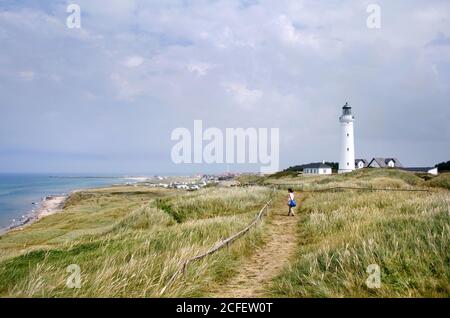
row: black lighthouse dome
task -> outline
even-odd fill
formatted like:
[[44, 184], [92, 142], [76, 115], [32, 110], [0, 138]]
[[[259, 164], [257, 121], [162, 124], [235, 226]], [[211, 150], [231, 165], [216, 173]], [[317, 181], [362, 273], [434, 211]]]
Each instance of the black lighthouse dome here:
[[348, 103], [347, 101], [346, 103], [343, 107], [343, 116], [347, 115], [351, 115], [351, 108]]

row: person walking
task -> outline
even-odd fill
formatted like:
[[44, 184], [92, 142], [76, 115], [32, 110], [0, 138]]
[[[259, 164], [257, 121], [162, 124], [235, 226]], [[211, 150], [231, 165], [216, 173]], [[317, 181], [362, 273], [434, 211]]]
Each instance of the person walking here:
[[296, 206], [296, 203], [294, 195], [294, 191], [290, 188], [288, 190], [289, 197], [288, 198], [288, 208], [289, 206], [288, 216], [295, 216], [293, 208]]

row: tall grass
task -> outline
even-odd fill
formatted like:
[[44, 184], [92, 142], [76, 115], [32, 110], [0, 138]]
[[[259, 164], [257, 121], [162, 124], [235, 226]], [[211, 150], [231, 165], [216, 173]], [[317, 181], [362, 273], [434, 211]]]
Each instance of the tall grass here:
[[173, 192], [155, 189], [128, 187], [118, 187], [88, 191], [78, 192], [69, 197], [65, 204], [63, 212], [52, 215], [30, 225], [21, 230], [17, 229], [5, 235], [0, 236], [0, 260], [36, 249], [49, 248], [59, 246], [63, 243], [73, 241], [80, 237], [87, 235], [100, 234], [110, 231], [114, 224], [136, 209], [156, 198], [165, 197]]
[[250, 188], [231, 188], [221, 191], [222, 188], [213, 188], [205, 189], [200, 192], [192, 192], [181, 197], [179, 196], [159, 199], [155, 201], [155, 205], [173, 217], [179, 223], [189, 220], [215, 217], [221, 215], [233, 215], [248, 212], [246, 211], [257, 209], [269, 195], [269, 189], [261, 187], [252, 187]]
[[427, 181], [426, 184], [431, 187], [446, 188], [444, 189], [450, 190], [450, 173], [447, 172], [439, 175]]
[[[181, 224], [169, 213], [157, 207], [154, 200], [166, 196], [165, 192], [150, 195], [147, 191], [95, 191], [73, 196], [61, 214], [50, 216], [20, 232], [9, 233], [0, 239], [0, 244], [8, 244], [10, 251], [4, 254], [0, 267], [0, 296], [39, 297], [157, 297], [173, 273], [186, 259], [206, 250], [216, 243], [243, 228], [267, 200], [270, 193], [266, 188], [250, 188], [247, 203], [243, 204], [243, 194], [233, 189], [217, 189], [204, 189], [196, 193], [170, 192], [168, 202], [183, 210], [185, 218]], [[211, 286], [226, 279], [233, 274], [235, 266], [261, 242], [261, 227], [240, 239], [230, 248], [191, 265], [186, 274], [174, 283], [163, 295], [172, 297], [189, 296], [200, 296]], [[80, 265], [82, 285], [80, 289], [66, 288], [66, 281], [69, 276], [65, 269], [71, 264]], [[35, 248], [21, 251], [20, 244], [24, 241], [30, 242], [39, 241]], [[222, 213], [216, 208], [211, 214], [209, 200], [228, 208]], [[115, 199], [118, 195], [121, 202], [128, 202], [129, 206], [115, 206]], [[64, 231], [61, 238], [54, 233]], [[188, 213], [191, 205], [192, 215]], [[98, 226], [93, 225], [97, 220]]]
[[[274, 282], [271, 290], [274, 295], [289, 297], [450, 297], [450, 197], [448, 192], [426, 193], [381, 192], [314, 193], [308, 197], [299, 211], [300, 218], [298, 225], [300, 243], [295, 263], [281, 274]], [[369, 275], [366, 271], [369, 264], [377, 264], [381, 270], [381, 289], [370, 289], [365, 282]]]
[[[437, 177], [427, 181], [407, 172], [392, 169], [366, 169], [342, 175], [308, 177], [291, 175], [251, 179], [269, 185], [240, 188], [208, 188], [193, 192], [151, 189], [143, 187], [122, 187], [79, 192], [68, 199], [62, 212], [45, 218], [21, 230], [15, 230], [0, 237], [0, 296], [21, 297], [157, 297], [172, 275], [185, 260], [205, 251], [221, 240], [232, 235], [247, 225], [272, 194], [271, 185], [294, 185], [306, 189], [322, 189], [335, 186], [348, 186], [397, 189], [413, 189], [429, 187], [430, 192], [351, 191], [299, 194], [306, 197], [297, 212], [299, 244], [295, 260], [272, 283], [270, 291], [274, 296], [291, 297], [450, 297], [450, 193], [446, 188], [447, 177]], [[191, 297], [204, 296], [218, 284], [222, 284], [233, 275], [243, 260], [263, 243], [265, 222], [235, 242], [231, 247], [190, 265], [185, 275], [180, 277], [164, 292], [163, 297]], [[82, 285], [80, 289], [70, 289], [65, 284], [70, 274], [65, 271], [70, 264], [80, 265]], [[376, 264], [381, 268], [381, 289], [371, 289], [365, 283], [368, 276], [367, 265]], [[285, 192], [276, 191], [276, 195], [285, 196]]]
[[350, 173], [329, 175], [299, 175], [295, 176], [291, 173], [286, 176], [282, 176], [268, 177], [264, 179], [263, 184], [270, 185], [285, 186], [286, 188], [292, 186], [306, 191], [311, 190], [317, 190], [334, 187], [353, 187], [376, 188], [409, 189], [424, 185], [424, 181], [420, 178], [412, 173], [396, 169], [363, 169], [357, 170]]

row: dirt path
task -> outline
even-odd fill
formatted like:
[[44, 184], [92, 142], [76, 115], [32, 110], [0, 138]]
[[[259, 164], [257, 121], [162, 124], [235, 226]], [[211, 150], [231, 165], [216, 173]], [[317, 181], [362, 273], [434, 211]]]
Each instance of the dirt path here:
[[297, 244], [296, 226], [297, 222], [297, 217], [287, 216], [287, 209], [285, 197], [276, 200], [275, 204], [270, 208], [270, 222], [266, 226], [266, 243], [262, 246], [248, 259], [244, 261], [238, 272], [225, 286], [221, 286], [210, 295], [214, 297], [236, 298], [245, 297], [249, 298], [254, 297], [264, 297], [266, 288], [270, 282], [282, 269], [289, 261], [295, 252]]

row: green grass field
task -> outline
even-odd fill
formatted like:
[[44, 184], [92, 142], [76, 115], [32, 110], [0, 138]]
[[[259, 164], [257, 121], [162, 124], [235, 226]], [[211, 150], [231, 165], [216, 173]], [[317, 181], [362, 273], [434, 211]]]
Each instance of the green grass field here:
[[412, 173], [395, 169], [364, 169], [358, 170], [351, 173], [343, 174], [335, 174], [328, 176], [316, 176], [300, 175], [296, 172], [279, 173], [265, 178], [258, 182], [266, 185], [293, 186], [298, 189], [307, 191], [324, 189], [334, 187], [357, 187], [405, 189], [410, 189], [424, 187], [427, 185], [423, 179]]
[[[219, 241], [235, 233], [248, 223], [269, 198], [271, 192], [267, 188], [229, 189], [211, 188], [192, 193], [167, 190], [150, 190], [143, 187], [126, 187], [82, 192], [75, 194], [68, 200], [62, 213], [49, 216], [21, 230], [13, 231], [1, 237], [0, 295], [11, 297], [157, 297], [173, 273], [186, 259], [206, 250]], [[204, 260], [191, 265], [186, 276], [176, 281], [163, 296], [201, 296], [207, 287], [220, 282], [233, 274], [234, 267], [261, 242], [260, 231], [264, 227], [260, 227], [233, 245], [229, 251], [222, 251]], [[71, 289], [66, 287], [66, 281], [69, 276], [65, 269], [71, 264], [77, 264], [81, 270], [82, 289]], [[169, 212], [160, 208], [157, 202], [163, 200], [170, 208]], [[180, 220], [176, 215], [187, 215]]]
[[[298, 231], [300, 242], [296, 258], [292, 265], [276, 278], [272, 285], [271, 291], [274, 296], [287, 297], [450, 297], [450, 193], [442, 189], [434, 188], [429, 192], [368, 191], [308, 192], [304, 203], [297, 211], [299, 216]], [[375, 188], [406, 189], [423, 188], [431, 186], [445, 185], [448, 175], [439, 176], [429, 181], [424, 181], [412, 174], [395, 170], [377, 170], [373, 169], [329, 177], [307, 177], [271, 178], [268, 182], [277, 184], [293, 183], [308, 189], [319, 189], [325, 186], [353, 186]], [[368, 277], [367, 267], [372, 264], [379, 265], [381, 282], [380, 288], [370, 288], [365, 284]]]
[[[263, 177], [247, 176], [245, 180], [259, 186], [229, 188], [211, 187], [192, 192], [129, 186], [84, 191], [74, 194], [68, 199], [62, 212], [49, 216], [22, 229], [12, 231], [0, 237], [0, 297], [160, 297], [160, 292], [184, 260], [205, 251], [218, 242], [244, 228], [267, 201], [274, 196], [281, 202], [286, 194], [284, 190], [273, 191], [272, 187], [304, 189], [296, 195], [304, 198], [302, 205], [297, 208], [297, 227], [298, 245], [290, 264], [274, 277], [266, 291], [268, 296], [285, 297], [450, 297], [450, 209], [449, 174], [424, 178], [407, 172], [390, 169], [365, 169], [348, 174], [310, 177], [287, 173]], [[265, 245], [264, 229], [271, 224], [269, 219], [237, 241], [232, 246], [189, 266], [185, 276], [179, 277], [162, 297], [191, 297], [208, 296], [209, 291], [226, 283], [257, 248]], [[72, 289], [65, 286], [68, 278], [67, 266], [77, 264], [81, 270], [81, 289]], [[381, 272], [381, 288], [369, 288], [365, 282], [369, 275], [366, 271], [370, 264], [378, 265]], [[371, 191], [349, 190], [322, 192], [312, 192], [338, 186], [399, 190], [426, 189], [430, 192]]]

